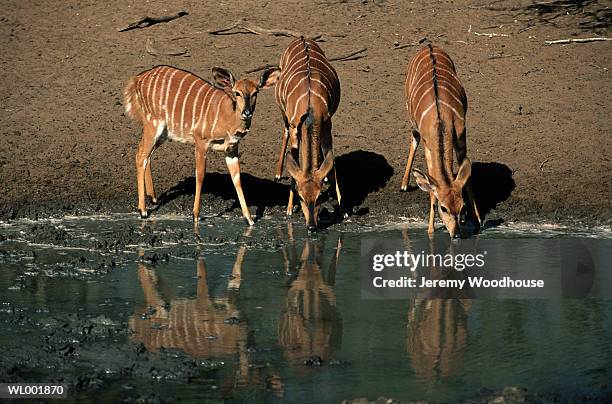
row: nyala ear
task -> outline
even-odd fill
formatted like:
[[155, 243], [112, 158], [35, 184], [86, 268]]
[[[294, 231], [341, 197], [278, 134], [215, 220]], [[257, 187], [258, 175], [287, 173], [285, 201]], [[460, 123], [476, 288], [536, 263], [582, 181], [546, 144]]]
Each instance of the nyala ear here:
[[219, 67], [213, 67], [212, 71], [213, 73], [214, 84], [219, 88], [224, 90], [231, 89], [235, 84], [235, 79], [231, 72], [223, 68]]
[[329, 173], [333, 167], [334, 161], [334, 157], [333, 152], [329, 151], [328, 152], [324, 160], [320, 167], [316, 170], [315, 175], [315, 177], [318, 182], [322, 182], [323, 180]]
[[437, 193], [437, 189], [438, 183], [430, 176], [422, 172], [419, 169], [415, 168], [413, 170], [413, 175], [419, 188], [426, 192], [432, 192]]
[[258, 85], [258, 89], [274, 86], [277, 82], [280, 76], [281, 71], [279, 67], [276, 66], [265, 69], [262, 74]]
[[291, 152], [289, 151], [286, 155], [286, 168], [289, 174], [296, 180], [301, 177], [301, 172], [300, 168], [293, 157]]
[[471, 175], [471, 161], [466, 157], [463, 161], [458, 171], [457, 175], [455, 179], [455, 183], [461, 188], [463, 188]]
[[233, 90], [233, 86], [235, 85], [235, 79], [231, 72], [223, 68], [219, 67], [213, 67], [212, 71], [214, 80], [213, 82], [215, 87], [222, 90], [231, 98], [233, 102], [233, 107], [235, 111], [236, 105], [236, 97]]

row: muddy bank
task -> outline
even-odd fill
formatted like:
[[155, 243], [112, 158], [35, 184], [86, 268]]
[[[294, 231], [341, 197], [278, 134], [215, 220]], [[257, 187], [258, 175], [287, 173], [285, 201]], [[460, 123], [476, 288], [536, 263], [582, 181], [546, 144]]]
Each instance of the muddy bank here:
[[[405, 68], [416, 46], [399, 47], [426, 37], [447, 49], [455, 61], [468, 96], [468, 154], [474, 163], [476, 197], [488, 218], [508, 221], [553, 222], [584, 226], [611, 223], [610, 119], [612, 86], [609, 76], [612, 44], [608, 42], [547, 47], [543, 40], [610, 35], [609, 14], [601, 1], [569, 7], [555, 3], [539, 7], [528, 1], [503, 1], [491, 6], [474, 7], [470, 2], [408, 4], [385, 1], [357, 1], [302, 4], [284, 8], [252, 1], [233, 1], [220, 10], [193, 4], [188, 15], [171, 22], [119, 33], [116, 29], [143, 15], [162, 15], [185, 6], [172, 0], [161, 5], [69, 2], [58, 8], [45, 2], [30, 1], [7, 4], [2, 18], [0, 43], [5, 50], [0, 86], [3, 95], [0, 131], [4, 140], [0, 153], [0, 218], [61, 216], [75, 214], [136, 211], [134, 156], [140, 130], [124, 116], [120, 93], [130, 75], [159, 64], [175, 65], [209, 78], [212, 66], [223, 65], [238, 75], [258, 65], [276, 62], [289, 38], [245, 34], [213, 36], [205, 32], [245, 17], [259, 25], [324, 33], [323, 49], [332, 56], [367, 47], [367, 57], [335, 64], [342, 83], [342, 99], [334, 120], [334, 147], [348, 200], [356, 215], [426, 217], [426, 196], [422, 191], [398, 192], [408, 151], [408, 126], [402, 100]], [[243, 181], [248, 203], [255, 210], [281, 216], [286, 199], [287, 179], [281, 185], [271, 181], [280, 142], [281, 120], [271, 92], [261, 92], [251, 132], [241, 145]], [[153, 170], [156, 189], [167, 194], [157, 212], [190, 215], [193, 191], [193, 151], [186, 145], [166, 144], [156, 153]], [[238, 209], [222, 156], [210, 154], [203, 206], [206, 215]], [[155, 38], [159, 45], [188, 48], [190, 57], [152, 56], [145, 49], [146, 38]], [[423, 152], [419, 149], [415, 166], [423, 167]], [[508, 35], [487, 38], [474, 32]]]
[[[493, 391], [485, 389], [476, 396], [459, 401], [463, 403], [470, 404], [501, 403], [524, 403], [528, 404], [543, 403], [568, 403], [588, 401], [598, 402], [596, 398], [591, 396], [579, 397], [574, 400], [570, 400], [564, 399], [555, 395], [543, 395], [531, 392], [523, 388], [513, 386], [497, 391]], [[384, 397], [379, 397], [373, 400], [365, 398], [360, 398], [348, 400], [344, 400], [342, 404], [427, 404], [431, 401], [423, 400], [407, 401]]]

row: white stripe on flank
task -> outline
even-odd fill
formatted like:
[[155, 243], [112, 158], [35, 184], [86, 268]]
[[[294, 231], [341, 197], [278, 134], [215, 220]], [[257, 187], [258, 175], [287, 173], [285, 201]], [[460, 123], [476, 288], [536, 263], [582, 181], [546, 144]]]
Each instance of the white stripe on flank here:
[[296, 113], [297, 113], [298, 106], [301, 100], [307, 95], [308, 95], [308, 92], [307, 92], [303, 94], [302, 94], [295, 103], [294, 112], [291, 118], [290, 122], [293, 122], [295, 118]]
[[418, 129], [422, 128], [421, 127], [422, 121], [426, 114], [430, 112], [432, 108], [436, 105], [436, 104], [435, 100], [421, 115], [420, 119], [419, 120]]
[[324, 83], [320, 80], [317, 78], [311, 78], [311, 81], [316, 82], [317, 82], [322, 86], [323, 86], [329, 95], [333, 94], [332, 93], [332, 92], [329, 87], [328, 87], [326, 83]]
[[424, 81], [417, 86], [419, 87], [414, 88], [411, 92], [410, 96], [410, 100], [411, 104], [414, 102], [414, 99], [419, 90], [424, 86], [433, 82], [433, 76], [429, 79]]
[[450, 66], [454, 66], [454, 64], [453, 62], [448, 55], [441, 53], [439, 53], [433, 52], [433, 54], [436, 58], [441, 57], [442, 57], [447, 60]]
[[324, 66], [325, 66], [328, 71], [332, 76], [336, 76], [335, 72], [329, 61], [326, 59], [321, 59], [314, 57], [311, 56], [310, 59], [318, 62]]
[[321, 99], [321, 100], [325, 105], [328, 109], [328, 104], [326, 99], [321, 95], [317, 92], [312, 89], [311, 88], [311, 93], [315, 95], [316, 96]]
[[149, 78], [149, 83], [148, 83], [146, 96], [147, 100], [147, 106], [150, 114], [151, 113], [153, 112], [153, 99], [151, 96], [151, 87], [153, 83], [153, 79], [158, 76], [159, 70], [155, 68], [154, 72], [149, 75], [148, 80]]
[[313, 54], [319, 55], [324, 58], [326, 58], [325, 54], [323, 52], [320, 48], [312, 46], [309, 46], [309, 51], [315, 53]]
[[200, 87], [194, 99], [192, 111], [192, 116], [191, 131], [193, 131], [195, 127], [196, 119], [195, 121], [196, 113], [196, 109], [200, 94], [204, 90], [205, 86], [200, 83]]
[[220, 109], [220, 108], [222, 104], [224, 94], [223, 93], [220, 99], [217, 104], [217, 109], [216, 111], [215, 118], [211, 127], [211, 132], [210, 130], [211, 137], [212, 137], [217, 123]]
[[[323, 63], [326, 67], [327, 71], [322, 70], [316, 66], [310, 65], [310, 72], [317, 72], [328, 81], [329, 85], [328, 88], [333, 88], [332, 81], [332, 77], [334, 80], [337, 76], [330, 66]], [[306, 67], [306, 63], [299, 66], [298, 70], [289, 69], [286, 74], [290, 74], [289, 78], [285, 81], [284, 86], [283, 92], [287, 93], [286, 92], [289, 81], [290, 81], [294, 78], [296, 74], [303, 72], [308, 72], [309, 69], [299, 70]], [[313, 60], [321, 61], [315, 58], [310, 58]], [[328, 76], [331, 75], [331, 78]]]
[[160, 92], [158, 104], [161, 109], [160, 114], [164, 111], [165, 111], [165, 107], [163, 102], [164, 100], [164, 94], [167, 76], [170, 74], [171, 70], [170, 68], [167, 68], [163, 74], [163, 77], [161, 85], [159, 89], [159, 94]]
[[446, 78], [442, 77], [437, 77], [437, 80], [439, 84], [450, 87], [455, 93], [455, 94], [459, 96], [461, 95], [461, 91], [458, 90], [454, 83]]
[[143, 73], [140, 77], [138, 88], [139, 97], [141, 106], [146, 115], [149, 110], [147, 101], [148, 95], [148, 93], [145, 93], [146, 83], [146, 79], [152, 74], [152, 70], [148, 70], [147, 72]]
[[451, 91], [446, 87], [443, 85], [438, 84], [438, 88], [441, 89], [443, 89], [452, 97], [460, 104], [463, 104], [461, 100]]
[[311, 68], [312, 72], [318, 73], [320, 78], [324, 78], [328, 84], [329, 85], [325, 86], [332, 90], [334, 90], [334, 86], [332, 82], [332, 80], [337, 81], [337, 77], [335, 76], [331, 77], [331, 78], [324, 72], [319, 69], [315, 67]]
[[[178, 87], [174, 100], [172, 108], [172, 123], [169, 122], [169, 125], [173, 132], [175, 131], [176, 127], [175, 123], [176, 115], [176, 107], [180, 94], [181, 89], [185, 80], [190, 76], [186, 74], [181, 80]], [[179, 133], [182, 137], [182, 127]], [[181, 124], [182, 126], [182, 121]]]
[[425, 60], [429, 58], [429, 54], [424, 52], [422, 57], [416, 61], [418, 59], [413, 60], [414, 68], [411, 74], [411, 80], [409, 86], [410, 88], [414, 83], [414, 77], [419, 71], [420, 64], [421, 64], [423, 60]]
[[183, 103], [181, 115], [181, 128], [180, 132], [182, 137], [184, 134], [184, 120], [185, 110], [188, 99], [189, 96], [194, 86], [197, 82], [198, 81], [197, 79], [193, 81], [193, 82], [188, 89], [188, 90], [184, 98]]
[[[290, 57], [294, 59], [296, 55], [291, 55], [293, 51], [300, 47], [301, 46], [301, 42], [296, 41], [292, 46], [290, 43], [290, 45], [285, 51], [282, 58], [281, 63], [281, 68], [286, 67], [290, 64], [288, 62]], [[300, 54], [300, 53], [299, 49], [296, 54]]]
[[426, 95], [428, 95], [432, 88], [433, 90], [433, 84], [432, 87], [423, 92], [417, 103], [415, 104], [413, 109], [414, 113], [416, 113], [420, 104]]
[[287, 63], [287, 69], [290, 69], [299, 58], [301, 56], [304, 60], [305, 62], [306, 58], [306, 54], [301, 52], [297, 52], [296, 54], [292, 56], [292, 57]]
[[[207, 108], [212, 99], [212, 97], [207, 103], [206, 98], [210, 92], [210, 91], [214, 89], [213, 87], [207, 85], [207, 89], [205, 94], [203, 95], [202, 102], [198, 119], [195, 124], [193, 128], [197, 128], [200, 124], [202, 120], [205, 108], [205, 105]], [[203, 135], [204, 131], [202, 128], [202, 133]]]
[[437, 65], [436, 70], [443, 71], [451, 75], [451, 77], [458, 81], [460, 84], [460, 81], [455, 72], [452, 71], [440, 66], [438, 66]]
[[[311, 81], [315, 81], [318, 82], [324, 86], [331, 97], [335, 96], [335, 91], [329, 78], [320, 70], [315, 68], [311, 68], [312, 71], [319, 72], [321, 73], [320, 77], [326, 78], [324, 79], [329, 82], [329, 86], [320, 80], [316, 78], [311, 77]], [[299, 73], [307, 73], [307, 70], [296, 71], [293, 76], [284, 82], [285, 88], [285, 94], [289, 86], [290, 81], [293, 80], [294, 76]], [[284, 96], [285, 100], [287, 100], [291, 94], [291, 93]], [[300, 84], [297, 82], [296, 86]], [[331, 87], [332, 91], [329, 91]], [[294, 88], [292, 92], [296, 89]]]
[[429, 69], [424, 72], [417, 78], [413, 81], [412, 88], [416, 88], [420, 86], [424, 81], [427, 81], [433, 79], [433, 70]]
[[174, 70], [170, 76], [168, 80], [168, 83], [167, 88], [165, 92], [165, 97], [162, 106], [164, 108], [165, 114], [165, 120], [168, 125], [168, 101], [170, 89], [173, 77], [178, 71], [179, 70]]
[[308, 72], [305, 68], [305, 70], [299, 70], [295, 71], [285, 80], [283, 84], [282, 93], [285, 94], [285, 98], [287, 98], [287, 93], [290, 82], [294, 79], [297, 74], [303, 73], [307, 73]]
[[464, 117], [460, 115], [458, 111], [452, 106], [446, 102], [442, 100], [438, 100], [439, 103], [449, 108], [454, 112], [457, 117], [463, 121], [464, 121]]
[[[211, 105], [213, 104], [213, 101], [215, 96], [215, 92], [213, 92], [210, 99], [207, 103], [204, 116], [203, 118], [202, 135], [205, 136], [205, 132], [208, 122], [208, 118], [207, 120], [209, 110]], [[203, 101], [206, 102], [206, 100]]]
[[[158, 73], [156, 76], [155, 81], [153, 85], [153, 92], [151, 96], [152, 103], [154, 108], [156, 107], [160, 107], [160, 105], [156, 103], [156, 93], [158, 88], [158, 84], [160, 77], [163, 73], [163, 71], [165, 68], [165, 66], [163, 66], [159, 68]], [[160, 112], [158, 111], [157, 110], [156, 115]]]
[[292, 90], [287, 94], [285, 98], [287, 99], [291, 97], [291, 95], [295, 92], [302, 82], [308, 79], [308, 77], [306, 76], [304, 76], [294, 85]]

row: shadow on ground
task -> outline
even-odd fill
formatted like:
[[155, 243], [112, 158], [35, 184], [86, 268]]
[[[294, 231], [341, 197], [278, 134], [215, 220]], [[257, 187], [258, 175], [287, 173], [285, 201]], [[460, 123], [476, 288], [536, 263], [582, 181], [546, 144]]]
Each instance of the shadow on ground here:
[[[353, 209], [363, 204], [368, 195], [384, 188], [387, 183], [393, 174], [393, 169], [388, 163], [384, 156], [373, 152], [361, 150], [357, 150], [337, 157], [336, 162], [337, 171], [341, 188], [344, 208], [347, 212], [359, 215], [369, 213], [361, 209], [354, 213]], [[335, 196], [335, 190], [333, 194]]]
[[[241, 173], [241, 180], [242, 186], [248, 206], [255, 206], [257, 210], [255, 216], [260, 217], [266, 208], [284, 205], [286, 205], [289, 191], [289, 186], [285, 184], [275, 182], [271, 180], [259, 178], [247, 173]], [[211, 194], [222, 199], [234, 201], [234, 204], [228, 210], [239, 208], [239, 204], [235, 188], [229, 174], [225, 173], [211, 172], [205, 175], [203, 187], [203, 194]], [[169, 203], [175, 199], [185, 195], [195, 196], [195, 177], [192, 176], [181, 181], [159, 197], [159, 207]]]
[[508, 199], [515, 188], [515, 182], [512, 176], [512, 170], [506, 165], [501, 163], [493, 162], [481, 163], [483, 162], [474, 162], [472, 165], [472, 174], [471, 181], [474, 194], [479, 210], [482, 219], [500, 203]]
[[535, 2], [526, 6], [514, 6], [507, 8], [489, 8], [501, 11], [509, 11], [514, 12], [514, 18], [525, 20], [526, 18], [527, 27], [538, 25], [547, 25], [558, 26], [563, 19], [575, 20], [582, 31], [590, 31], [596, 29], [606, 29], [612, 27], [612, 11], [607, 3], [596, 0], [554, 0], [550, 1]]

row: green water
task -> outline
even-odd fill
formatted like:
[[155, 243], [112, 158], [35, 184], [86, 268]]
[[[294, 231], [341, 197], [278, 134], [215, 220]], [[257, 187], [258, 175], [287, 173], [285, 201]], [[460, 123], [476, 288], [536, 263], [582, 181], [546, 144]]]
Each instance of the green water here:
[[[54, 326], [53, 319], [75, 314], [86, 319], [100, 318], [128, 331], [81, 348], [64, 371], [78, 374], [99, 367], [103, 375], [95, 395], [106, 399], [134, 398], [154, 394], [162, 400], [217, 399], [243, 401], [332, 402], [361, 397], [373, 399], [382, 396], [408, 400], [454, 401], [474, 397], [483, 389], [499, 390], [507, 386], [521, 386], [539, 394], [603, 399], [611, 393], [612, 335], [612, 300], [427, 300], [362, 300], [360, 291], [359, 256], [361, 238], [421, 239], [426, 236], [423, 226], [346, 226], [309, 236], [298, 219], [293, 226], [281, 221], [263, 220], [250, 231], [237, 219], [215, 218], [204, 221], [195, 237], [190, 222], [179, 218], [162, 218], [143, 224], [130, 216], [109, 218], [75, 218], [47, 223], [68, 233], [70, 242], [34, 242], [28, 234], [28, 222], [3, 224], [0, 233], [6, 235], [0, 260], [0, 321], [4, 328], [0, 341], [3, 347], [37, 349]], [[174, 351], [186, 361], [209, 361], [186, 380], [177, 369], [165, 369], [162, 377], [137, 375], [120, 370], [130, 366], [122, 350], [142, 344], [152, 359]], [[484, 238], [523, 237], [567, 237], [569, 232], [499, 228], [483, 233]], [[127, 229], [137, 234], [155, 235], [154, 248], [138, 242], [107, 249], [101, 241]], [[24, 366], [35, 382], [57, 378], [54, 369], [32, 369]], [[34, 323], [30, 325], [14, 321], [16, 311], [21, 311]], [[104, 273], [90, 270], [97, 261], [106, 263]], [[435, 237], [449, 237], [442, 231]], [[86, 389], [80, 395], [92, 394]]]

